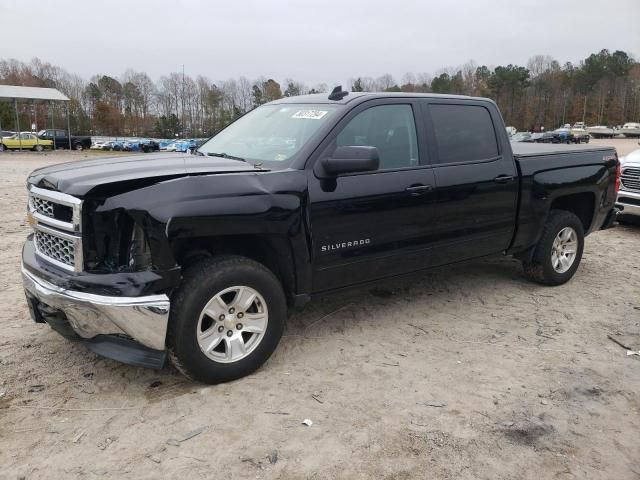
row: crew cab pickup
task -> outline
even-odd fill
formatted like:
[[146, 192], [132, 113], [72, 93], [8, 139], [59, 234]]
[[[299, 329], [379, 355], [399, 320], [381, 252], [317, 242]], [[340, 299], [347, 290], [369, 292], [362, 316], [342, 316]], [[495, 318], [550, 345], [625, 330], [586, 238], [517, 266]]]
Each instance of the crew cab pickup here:
[[53, 141], [56, 149], [67, 149], [71, 148], [77, 150], [89, 149], [92, 145], [91, 136], [69, 136], [67, 131], [62, 129], [47, 129], [38, 132], [38, 136], [40, 139]]
[[616, 151], [609, 147], [529, 144], [510, 145], [500, 113], [494, 102], [483, 98], [418, 94], [349, 93], [336, 89], [331, 93], [285, 98], [255, 108], [202, 145], [196, 154], [149, 154], [144, 157], [88, 160], [46, 167], [33, 172], [28, 179], [29, 219], [34, 231], [23, 246], [22, 271], [27, 299], [33, 318], [105, 356], [136, 365], [160, 368], [168, 355], [179, 370], [191, 378], [212, 384], [249, 375], [269, 358], [281, 338], [289, 310], [323, 294], [457, 262], [493, 255], [510, 255], [522, 260], [525, 276], [544, 285], [560, 285], [573, 277], [581, 260], [585, 236], [613, 224], [620, 171]]

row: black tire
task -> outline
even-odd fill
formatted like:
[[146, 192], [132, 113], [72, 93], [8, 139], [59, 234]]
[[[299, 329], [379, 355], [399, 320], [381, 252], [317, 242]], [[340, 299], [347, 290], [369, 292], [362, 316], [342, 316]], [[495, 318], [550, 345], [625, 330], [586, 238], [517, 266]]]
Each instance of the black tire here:
[[6, 146], [4, 144], [0, 143], [0, 152], [2, 152], [6, 150]]
[[38, 144], [34, 146], [34, 151], [39, 152], [41, 152], [45, 149], [44, 148], [43, 146]]
[[[287, 309], [285, 297], [281, 284], [273, 273], [263, 265], [245, 257], [237, 256], [219, 256], [200, 261], [187, 269], [180, 287], [173, 296], [170, 316], [168, 338], [169, 357], [176, 368], [187, 377], [204, 383], [215, 384], [234, 380], [245, 376], [255, 371], [269, 358], [276, 348], [284, 331]], [[268, 310], [268, 321], [264, 335], [254, 350], [245, 357], [231, 363], [221, 363], [207, 357], [199, 346], [197, 336], [199, 318], [202, 311], [209, 301], [220, 292], [235, 285], [248, 286], [257, 291], [265, 300]]]
[[[549, 215], [543, 230], [542, 236], [536, 246], [530, 261], [522, 261], [525, 274], [530, 280], [544, 285], [553, 286], [564, 284], [573, 277], [579, 266], [584, 248], [584, 229], [581, 220], [574, 214], [570, 212], [562, 210], [552, 210]], [[576, 257], [568, 270], [562, 273], [555, 270], [552, 264], [552, 252], [555, 239], [559, 232], [566, 227], [570, 227], [575, 231], [577, 238], [577, 242]]]
[[77, 151], [82, 151], [84, 148], [82, 144], [81, 143], [77, 143], [72, 147]]

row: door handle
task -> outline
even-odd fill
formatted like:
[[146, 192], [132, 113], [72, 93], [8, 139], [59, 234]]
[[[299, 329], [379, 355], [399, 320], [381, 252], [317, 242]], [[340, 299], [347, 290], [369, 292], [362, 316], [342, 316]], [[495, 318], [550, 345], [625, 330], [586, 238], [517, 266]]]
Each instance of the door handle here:
[[406, 191], [412, 195], [415, 196], [421, 195], [433, 189], [431, 185], [418, 184], [416, 185], [412, 185], [405, 188], [405, 192]]
[[515, 177], [511, 175], [500, 175], [495, 178], [494, 177], [494, 182], [497, 183], [507, 183], [513, 181]]

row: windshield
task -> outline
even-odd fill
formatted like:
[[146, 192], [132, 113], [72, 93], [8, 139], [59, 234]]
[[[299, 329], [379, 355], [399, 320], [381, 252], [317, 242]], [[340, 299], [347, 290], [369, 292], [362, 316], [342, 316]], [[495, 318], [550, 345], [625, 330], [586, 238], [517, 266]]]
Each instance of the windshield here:
[[226, 128], [200, 147], [198, 151], [206, 155], [218, 154], [222, 156], [242, 158], [252, 163], [270, 162], [283, 162], [292, 158], [320, 127], [326, 123], [339, 107], [335, 105], [325, 104], [282, 104], [262, 106], [250, 112]]

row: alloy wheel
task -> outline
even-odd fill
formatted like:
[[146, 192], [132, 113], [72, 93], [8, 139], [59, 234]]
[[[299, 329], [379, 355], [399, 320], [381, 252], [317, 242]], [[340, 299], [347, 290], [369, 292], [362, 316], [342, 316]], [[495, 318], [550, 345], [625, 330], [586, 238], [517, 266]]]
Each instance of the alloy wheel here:
[[197, 326], [196, 332], [198, 344], [202, 352], [211, 360], [221, 363], [233, 363], [241, 360], [251, 354], [263, 339], [267, 329], [268, 319], [268, 309], [264, 298], [253, 288], [246, 286], [233, 286], [218, 292], [205, 306], [201, 312]]
[[577, 233], [572, 227], [565, 227], [559, 232], [554, 240], [551, 253], [551, 260], [554, 270], [559, 273], [565, 273], [570, 269], [576, 259], [578, 246]]

